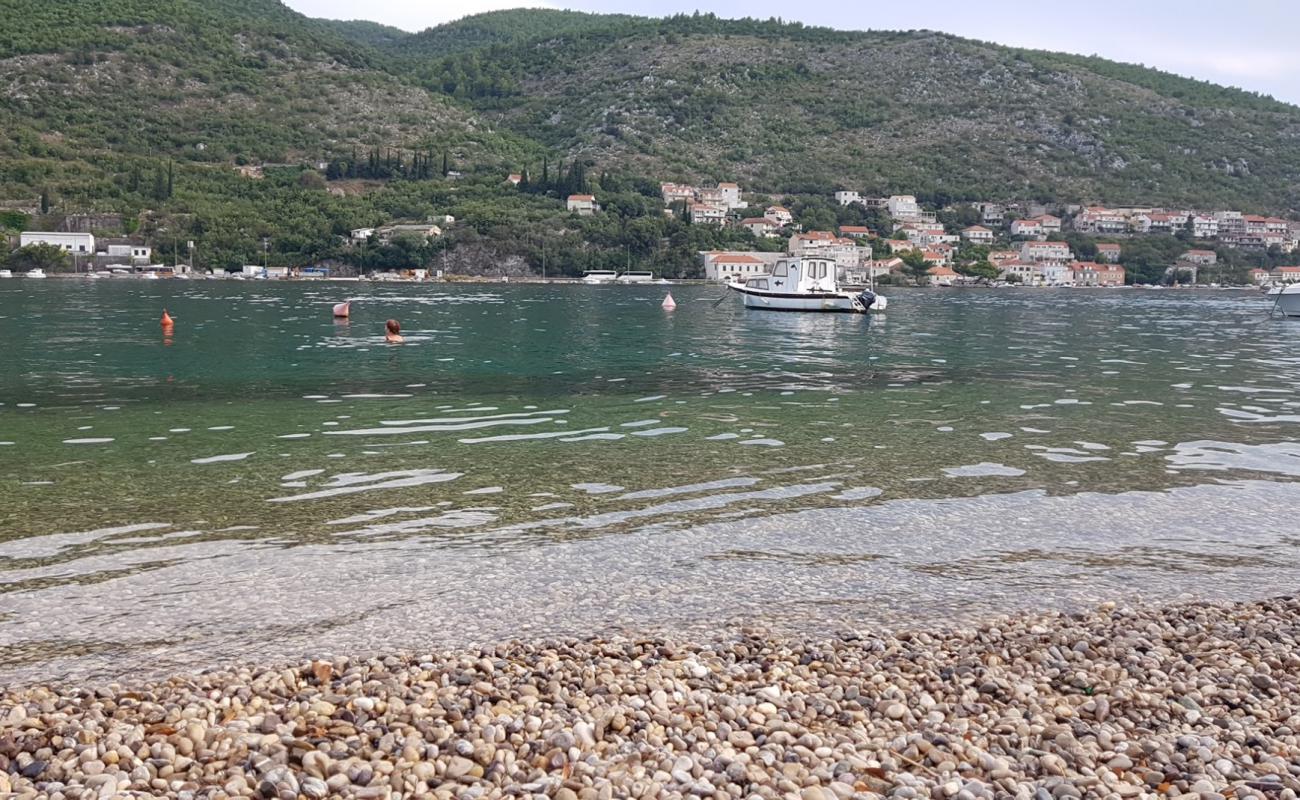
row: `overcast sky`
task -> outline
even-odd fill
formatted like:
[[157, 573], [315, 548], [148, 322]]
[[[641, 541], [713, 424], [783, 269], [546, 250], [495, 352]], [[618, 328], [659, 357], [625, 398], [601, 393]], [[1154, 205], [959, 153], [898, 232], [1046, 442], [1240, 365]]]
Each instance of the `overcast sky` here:
[[286, 4], [308, 15], [341, 19], [368, 19], [414, 31], [483, 11], [532, 5], [596, 12], [662, 15], [699, 10], [725, 17], [775, 17], [843, 29], [930, 29], [1011, 45], [1097, 55], [1265, 93], [1294, 104], [1300, 104], [1300, 4], [1287, 0], [1235, 0], [1226, 4], [1204, 4], [1198, 0], [1091, 0], [1087, 2], [1030, 3], [995, 0], [929, 0], [922, 2], [881, 2], [870, 0], [804, 0], [794, 3], [771, 0], [722, 0], [686, 2], [671, 0], [378, 0], [286, 0]]

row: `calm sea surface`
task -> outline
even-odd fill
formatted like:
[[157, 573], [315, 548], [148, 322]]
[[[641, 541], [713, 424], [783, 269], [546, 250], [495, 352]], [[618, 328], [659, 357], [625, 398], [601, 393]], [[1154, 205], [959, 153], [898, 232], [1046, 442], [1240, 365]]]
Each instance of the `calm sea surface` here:
[[[79, 679], [193, 670], [240, 661], [630, 630], [709, 636], [744, 625], [815, 634], [1027, 608], [1077, 607], [1102, 600], [1239, 599], [1293, 590], [1300, 573], [1300, 324], [1263, 319], [1268, 302], [1257, 293], [1167, 291], [893, 291], [887, 316], [748, 313], [734, 299], [712, 309], [718, 288], [674, 287], [678, 310], [662, 311], [663, 287], [435, 286], [0, 280], [0, 682]], [[386, 317], [401, 319], [407, 344], [387, 347], [380, 335]], [[333, 322], [329, 306], [351, 295], [353, 320]], [[164, 339], [157, 322], [165, 306], [177, 321], [174, 338]]]

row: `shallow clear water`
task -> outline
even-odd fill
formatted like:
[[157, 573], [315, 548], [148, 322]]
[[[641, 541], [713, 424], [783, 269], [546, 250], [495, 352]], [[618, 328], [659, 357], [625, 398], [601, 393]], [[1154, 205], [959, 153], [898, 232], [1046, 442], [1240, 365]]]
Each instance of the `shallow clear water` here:
[[[15, 280], [0, 284], [0, 681], [58, 679], [196, 669], [230, 661], [626, 629], [719, 633], [738, 623], [812, 633], [1045, 605], [1071, 607], [1105, 598], [1246, 597], [1279, 592], [1296, 583], [1300, 541], [1289, 513], [1300, 493], [1300, 324], [1264, 321], [1267, 302], [1257, 293], [1162, 291], [893, 291], [887, 316], [749, 313], [730, 300], [713, 309], [718, 288], [673, 287], [677, 311], [661, 310], [662, 287], [456, 286]], [[385, 318], [401, 319], [406, 345], [382, 343]], [[334, 323], [329, 306], [353, 292], [353, 320]], [[177, 321], [174, 337], [163, 338], [157, 321], [165, 306]]]

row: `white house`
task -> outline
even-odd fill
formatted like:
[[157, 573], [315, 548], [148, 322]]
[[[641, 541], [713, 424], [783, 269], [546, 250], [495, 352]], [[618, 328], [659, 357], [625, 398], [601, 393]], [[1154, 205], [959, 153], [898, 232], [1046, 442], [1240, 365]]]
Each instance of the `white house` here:
[[147, 245], [132, 243], [108, 243], [103, 253], [111, 259], [128, 259], [132, 265], [141, 265], [151, 263], [152, 248]]
[[1061, 232], [1062, 224], [1061, 219], [1049, 214], [1043, 214], [1034, 218], [1040, 225], [1043, 233], [1050, 235]]
[[835, 192], [834, 196], [837, 203], [842, 206], [847, 206], [852, 204], [861, 202], [861, 197], [859, 192], [855, 191], [842, 190]]
[[1040, 267], [1035, 264], [1018, 261], [1011, 261], [1001, 265], [1000, 277], [1010, 282], [1015, 281], [1027, 286], [1037, 286], [1042, 284], [1043, 276]]
[[764, 216], [769, 219], [773, 220], [777, 225], [782, 227], [787, 226], [793, 223], [793, 218], [791, 213], [784, 206], [771, 206], [766, 209]]
[[1251, 282], [1257, 285], [1262, 285], [1270, 282], [1271, 277], [1268, 271], [1260, 268], [1252, 268], [1248, 272]]
[[774, 262], [785, 255], [778, 253], [767, 253], [723, 251], [702, 252], [705, 277], [708, 281], [721, 282], [746, 278], [769, 273]]
[[932, 266], [927, 271], [926, 283], [931, 286], [950, 286], [959, 279], [959, 274], [947, 266]]
[[1116, 234], [1128, 232], [1129, 227], [1129, 219], [1124, 213], [1102, 207], [1090, 207], [1080, 212], [1074, 219], [1074, 227], [1077, 231], [1104, 234]]
[[670, 205], [675, 202], [689, 202], [693, 200], [695, 196], [695, 188], [691, 186], [673, 183], [661, 183], [661, 193], [663, 200], [666, 205]]
[[1230, 243], [1235, 242], [1237, 238], [1246, 233], [1246, 224], [1244, 216], [1238, 211], [1216, 211], [1214, 216], [1218, 225], [1218, 239]]
[[1186, 252], [1181, 256], [1181, 260], [1200, 265], [1214, 265], [1217, 261], [1217, 255], [1215, 251], [1209, 250], [1193, 249]]
[[789, 253], [796, 256], [805, 255], [821, 255], [823, 250], [834, 246], [838, 237], [828, 231], [812, 231], [812, 232], [796, 234], [790, 238], [788, 247]]
[[1062, 262], [1043, 263], [1040, 268], [1043, 283], [1048, 286], [1070, 286], [1075, 285], [1075, 276], [1072, 267]]
[[1215, 217], [1208, 215], [1196, 214], [1191, 217], [1194, 238], [1203, 239], [1217, 238], [1219, 230], [1219, 222]]
[[692, 223], [698, 224], [725, 225], [727, 209], [722, 206], [697, 203], [689, 206], [690, 216]]
[[747, 228], [753, 235], [768, 238], [772, 238], [777, 236], [777, 226], [772, 220], [765, 217], [745, 218], [740, 223], [741, 227]]
[[1038, 263], [1045, 262], [1067, 262], [1073, 259], [1068, 243], [1046, 241], [1040, 242], [1032, 241], [1024, 243], [1021, 247], [1020, 254], [1021, 260]]
[[1012, 222], [1010, 228], [1010, 232], [1013, 237], [1025, 237], [1041, 239], [1045, 237], [1041, 222], [1035, 219], [1019, 219]]
[[994, 240], [994, 233], [989, 229], [979, 225], [974, 225], [964, 229], [961, 234], [961, 237], [975, 244], [991, 244]]
[[598, 211], [599, 207], [595, 200], [594, 196], [589, 194], [574, 194], [567, 197], [567, 210], [583, 216], [592, 215]]
[[375, 228], [371, 227], [367, 227], [350, 230], [350, 240], [355, 244], [362, 244], [369, 240], [375, 233]]
[[725, 206], [727, 210], [732, 210], [747, 207], [747, 202], [741, 199], [741, 190], [739, 186], [734, 183], [723, 182], [718, 184], [717, 189], [720, 196], [721, 204]]
[[44, 244], [54, 246], [66, 252], [76, 255], [92, 255], [95, 251], [95, 244], [94, 235], [86, 233], [37, 232], [20, 232], [20, 247], [25, 247], [36, 244]]
[[872, 234], [870, 228], [864, 226], [840, 225], [840, 232], [842, 236], [858, 239], [865, 238], [869, 238]]
[[921, 209], [914, 196], [906, 195], [896, 195], [889, 198], [887, 202], [887, 208], [890, 216], [899, 221], [920, 221], [922, 217]]
[[1300, 267], [1292, 266], [1282, 266], [1274, 269], [1271, 274], [1272, 281], [1280, 283], [1295, 283], [1300, 282]]

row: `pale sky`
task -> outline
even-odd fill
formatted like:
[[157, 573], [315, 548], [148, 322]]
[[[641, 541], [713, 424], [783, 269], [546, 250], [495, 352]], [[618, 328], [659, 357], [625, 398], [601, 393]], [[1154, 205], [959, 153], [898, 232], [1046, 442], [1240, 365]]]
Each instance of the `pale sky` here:
[[370, 0], [284, 0], [290, 7], [312, 16], [342, 19], [369, 19], [415, 32], [474, 13], [531, 5], [593, 12], [662, 15], [699, 10], [725, 17], [774, 17], [841, 29], [929, 29], [1009, 45], [1096, 55], [1260, 92], [1294, 104], [1300, 104], [1300, 5], [1289, 0], [1236, 0], [1228, 4], [1213, 4], [1199, 0], [1098, 0], [1046, 3], [964, 0], [930, 0], [916, 3], [863, 0], [804, 0], [794, 3], [771, 0], [723, 0], [684, 2], [673, 0]]

